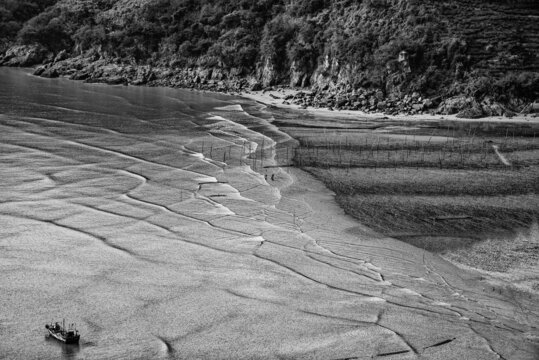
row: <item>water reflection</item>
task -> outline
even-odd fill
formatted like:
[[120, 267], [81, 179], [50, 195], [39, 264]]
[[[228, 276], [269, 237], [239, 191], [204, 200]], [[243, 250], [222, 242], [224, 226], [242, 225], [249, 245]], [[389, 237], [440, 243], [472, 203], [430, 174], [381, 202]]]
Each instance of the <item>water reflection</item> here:
[[75, 359], [77, 355], [80, 351], [82, 347], [78, 344], [66, 344], [56, 339], [49, 335], [45, 335], [45, 341], [52, 346], [56, 346], [60, 348], [61, 348], [61, 352], [63, 360], [64, 359]]

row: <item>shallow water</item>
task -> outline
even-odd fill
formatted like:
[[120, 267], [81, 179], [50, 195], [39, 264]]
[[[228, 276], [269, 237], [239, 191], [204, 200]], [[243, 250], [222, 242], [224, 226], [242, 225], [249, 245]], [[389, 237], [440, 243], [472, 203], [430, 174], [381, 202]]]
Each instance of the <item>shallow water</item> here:
[[[256, 103], [234, 97], [160, 88], [109, 86], [34, 77], [24, 70], [0, 68], [0, 272], [0, 359], [50, 359], [65, 358], [96, 359], [201, 358], [205, 359], [300, 358], [360, 358], [396, 354], [404, 357], [497, 359], [498, 354], [513, 353], [513, 358], [532, 359], [537, 349], [537, 299], [520, 299], [489, 289], [472, 274], [456, 269], [439, 258], [399, 242], [378, 236], [344, 215], [334, 202], [332, 194], [311, 178], [295, 169], [271, 167], [286, 162], [285, 149], [293, 141], [270, 124], [273, 115]], [[82, 335], [79, 346], [63, 345], [46, 337], [44, 324], [64, 318], [67, 323], [75, 322]]]

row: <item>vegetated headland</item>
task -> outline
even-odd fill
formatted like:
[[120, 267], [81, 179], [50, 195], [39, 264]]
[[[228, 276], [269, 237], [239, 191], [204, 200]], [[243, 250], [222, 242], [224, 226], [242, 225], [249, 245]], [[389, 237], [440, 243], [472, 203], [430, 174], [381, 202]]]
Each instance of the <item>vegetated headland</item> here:
[[252, 1], [208, 0], [45, 0], [7, 0], [0, 3], [0, 66], [38, 66], [36, 75], [48, 77], [64, 76], [89, 82], [140, 85], [158, 85], [224, 91], [260, 90], [273, 86], [285, 86], [308, 90], [303, 95], [289, 100], [300, 105], [396, 114], [436, 113], [441, 114], [457, 114], [461, 117], [508, 116], [539, 111], [539, 3], [534, 0], [454, 0], [442, 1], [386, 0], [256, 0]]
[[459, 264], [502, 274], [506, 279], [533, 291], [539, 291], [539, 280], [537, 265], [539, 258], [539, 123], [508, 123], [445, 121], [401, 121], [386, 119], [347, 120], [331, 122], [321, 120], [305, 121], [307, 114], [295, 117], [283, 113], [278, 124], [280, 128], [299, 140], [299, 146], [294, 150], [293, 163], [321, 179], [336, 195], [336, 199], [346, 212], [377, 232], [441, 255]]

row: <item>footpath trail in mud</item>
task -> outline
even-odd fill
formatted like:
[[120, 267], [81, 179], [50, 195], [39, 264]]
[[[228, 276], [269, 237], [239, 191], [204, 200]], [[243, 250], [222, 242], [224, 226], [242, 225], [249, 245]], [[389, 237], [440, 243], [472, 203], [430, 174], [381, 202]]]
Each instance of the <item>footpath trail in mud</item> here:
[[[12, 359], [101, 358], [192, 358], [217, 359], [288, 358], [351, 359], [375, 358], [482, 359], [534, 359], [537, 354], [538, 299], [516, 299], [435, 256], [398, 241], [376, 235], [347, 216], [337, 206], [331, 193], [306, 173], [275, 163], [275, 152], [294, 141], [269, 124], [272, 115], [256, 104], [246, 100], [167, 89], [108, 87], [34, 78], [15, 70], [1, 68], [1, 130], [0, 241], [1, 294], [0, 357]], [[76, 322], [83, 338], [79, 347], [66, 347], [44, 339], [43, 325], [52, 318]]]

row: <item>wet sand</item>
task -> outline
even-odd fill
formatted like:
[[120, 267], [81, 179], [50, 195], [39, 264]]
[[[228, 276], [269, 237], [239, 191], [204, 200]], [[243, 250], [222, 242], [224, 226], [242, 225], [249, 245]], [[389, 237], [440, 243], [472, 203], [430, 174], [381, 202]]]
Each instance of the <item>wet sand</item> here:
[[[291, 138], [270, 124], [274, 116], [256, 103], [243, 99], [195, 94], [180, 90], [111, 87], [33, 78], [10, 69], [1, 69], [6, 91], [1, 93], [1, 170], [4, 181], [0, 188], [1, 250], [0, 337], [0, 356], [11, 359], [104, 358], [304, 359], [383, 358], [476, 359], [534, 359], [538, 352], [538, 297], [516, 298], [501, 287], [494, 287], [473, 272], [461, 270], [441, 258], [401, 242], [378, 235], [344, 214], [334, 200], [334, 195], [309, 174], [290, 167], [277, 167]], [[52, 318], [76, 322], [82, 335], [80, 347], [63, 346], [45, 338], [44, 324]]]
[[278, 118], [273, 122], [299, 141], [299, 147], [294, 150], [296, 164], [313, 174], [336, 192], [337, 200], [346, 211], [361, 222], [382, 233], [444, 256], [463, 268], [473, 267], [492, 282], [526, 292], [539, 292], [538, 236], [537, 227], [539, 203], [536, 194], [538, 177], [536, 136], [539, 132], [539, 117], [533, 114], [516, 116], [512, 118], [496, 117], [473, 120], [461, 119], [451, 116], [416, 115], [412, 116], [386, 116], [382, 114], [368, 114], [358, 111], [332, 111], [325, 109], [300, 109], [297, 105], [282, 104], [282, 98], [295, 94], [295, 90], [279, 90], [249, 93], [247, 97], [272, 107]]

